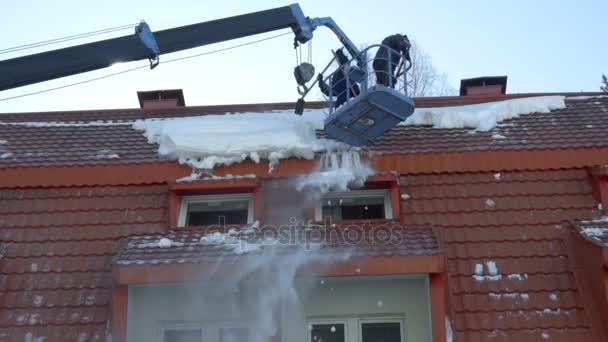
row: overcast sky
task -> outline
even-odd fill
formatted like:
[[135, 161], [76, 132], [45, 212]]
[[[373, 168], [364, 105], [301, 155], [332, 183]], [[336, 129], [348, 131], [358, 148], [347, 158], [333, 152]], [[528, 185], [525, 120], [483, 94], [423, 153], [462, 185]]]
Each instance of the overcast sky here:
[[[300, 4], [306, 16], [317, 17], [331, 16], [357, 46], [376, 43], [392, 33], [406, 33], [430, 53], [437, 69], [448, 74], [450, 84], [458, 89], [459, 79], [487, 75], [509, 75], [507, 92], [598, 91], [602, 72], [608, 74], [608, 0], [564, 1], [560, 0], [466, 1], [397, 0], [351, 1], [301, 0]], [[229, 51], [164, 65], [163, 60], [217, 49], [289, 31], [289, 30], [241, 39], [162, 56], [160, 65], [152, 71], [145, 69], [53, 92], [0, 102], [0, 112], [47, 111], [81, 109], [100, 109], [138, 107], [136, 91], [179, 88], [184, 90], [187, 105], [200, 105], [294, 101], [298, 98], [293, 73], [295, 58], [291, 35]], [[21, 0], [3, 4], [0, 16], [0, 49], [112, 27], [146, 20], [154, 31], [291, 4], [293, 1], [266, 0], [262, 1], [148, 0], [106, 0], [102, 1], [62, 0]], [[140, 61], [56, 80], [0, 92], [0, 99], [97, 77], [148, 63]], [[322, 68], [331, 56], [330, 50], [341, 46], [329, 30], [322, 28], [315, 32], [313, 43], [313, 62], [318, 69]], [[112, 35], [96, 36], [95, 40], [130, 34], [133, 30], [126, 30]], [[7, 59], [19, 55], [3, 54], [0, 59]], [[26, 55], [43, 50], [25, 50]], [[78, 45], [91, 40], [77, 40]], [[51, 45], [56, 49], [66, 45]]]

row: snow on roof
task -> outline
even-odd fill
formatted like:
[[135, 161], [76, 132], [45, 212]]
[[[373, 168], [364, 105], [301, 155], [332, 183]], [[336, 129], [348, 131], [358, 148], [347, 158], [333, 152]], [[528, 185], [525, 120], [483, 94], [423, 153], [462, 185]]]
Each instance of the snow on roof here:
[[590, 96], [570, 96], [566, 98], [569, 100], [587, 100], [591, 99], [604, 98], [608, 97], [608, 95], [592, 95]]
[[315, 133], [315, 129], [322, 129], [325, 116], [321, 111], [311, 111], [299, 117], [290, 112], [254, 113], [244, 113], [220, 115], [209, 115], [161, 120], [151, 119], [135, 121], [133, 128], [144, 131], [149, 143], [159, 143], [158, 153], [162, 156], [175, 159], [196, 169], [211, 169], [216, 165], [228, 165], [250, 159], [257, 162], [265, 158], [271, 162], [271, 168], [281, 159], [294, 157], [308, 159], [313, 159], [316, 152], [330, 150], [342, 145], [334, 141], [318, 138]]
[[[217, 165], [228, 165], [250, 159], [256, 162], [265, 159], [270, 161], [270, 171], [279, 160], [293, 157], [308, 159], [314, 158], [315, 153], [348, 148], [345, 144], [316, 137], [315, 130], [323, 129], [325, 116], [322, 111], [306, 111], [303, 116], [297, 116], [290, 112], [244, 113], [163, 119], [153, 119], [137, 120], [132, 127], [143, 131], [149, 143], [159, 144], [158, 152], [161, 156], [177, 160], [196, 169], [212, 169]], [[437, 128], [459, 128], [468, 127], [483, 131], [491, 130], [501, 121], [521, 115], [538, 112], [547, 113], [554, 109], [565, 108], [565, 96], [542, 96], [540, 97], [520, 98], [479, 104], [432, 108], [419, 108], [401, 125], [431, 125]]]
[[415, 112], [404, 122], [400, 125], [431, 125], [437, 128], [472, 128], [482, 131], [488, 131], [504, 120], [517, 117], [521, 115], [536, 113], [547, 113], [552, 110], [565, 108], [565, 96], [541, 96], [539, 97], [520, 98], [494, 102], [448, 107], [422, 108], [416, 108]]

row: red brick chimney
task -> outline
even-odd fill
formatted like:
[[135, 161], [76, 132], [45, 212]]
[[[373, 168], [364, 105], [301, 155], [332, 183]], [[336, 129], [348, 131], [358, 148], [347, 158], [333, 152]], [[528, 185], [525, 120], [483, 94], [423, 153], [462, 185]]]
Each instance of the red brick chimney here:
[[181, 107], [185, 107], [185, 102], [183, 93], [182, 89], [171, 89], [169, 90], [164, 90], [142, 91], [137, 92], [137, 94], [141, 110], [142, 109], [161, 109]]
[[507, 76], [483, 76], [485, 77], [480, 77], [461, 80], [460, 92], [460, 96], [473, 95], [497, 95], [506, 94]]

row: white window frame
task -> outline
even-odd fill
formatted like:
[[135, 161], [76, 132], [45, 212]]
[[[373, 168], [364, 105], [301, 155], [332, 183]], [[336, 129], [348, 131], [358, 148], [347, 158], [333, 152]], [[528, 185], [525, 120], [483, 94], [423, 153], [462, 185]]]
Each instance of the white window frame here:
[[365, 318], [359, 319], [358, 324], [358, 336], [360, 341], [362, 340], [363, 332], [363, 323], [399, 323], [400, 327], [401, 342], [406, 342], [405, 329], [405, 318], [389, 318], [391, 317], [383, 318]]
[[158, 341], [161, 342], [166, 342], [164, 339], [164, 335], [166, 331], [172, 331], [200, 329], [201, 331], [201, 340], [204, 342], [220, 342], [220, 330], [233, 328], [238, 329], [244, 328], [249, 330], [249, 327], [238, 322], [224, 321], [211, 321], [207, 322], [201, 322], [167, 323], [160, 327]]
[[323, 204], [329, 198], [339, 198], [346, 199], [351, 198], [372, 197], [376, 197], [383, 196], [384, 202], [385, 219], [391, 219], [393, 218], [391, 198], [391, 193], [389, 189], [375, 189], [371, 190], [356, 190], [345, 192], [330, 192], [326, 194], [323, 198], [316, 202], [315, 209], [315, 221], [321, 221], [325, 218], [322, 217], [322, 210]]
[[307, 320], [307, 342], [311, 342], [311, 330], [312, 325], [319, 324], [327, 325], [328, 324], [344, 324], [345, 328], [345, 342], [362, 342], [362, 329], [364, 323], [399, 323], [400, 325], [401, 342], [406, 342], [407, 339], [405, 334], [406, 330], [405, 323], [405, 317], [401, 315], [380, 316], [368, 315], [360, 315], [362, 316], [350, 317], [312, 318]]
[[349, 327], [349, 323], [347, 318], [338, 318], [334, 319], [329, 318], [325, 319], [313, 319], [307, 321], [307, 342], [310, 342], [312, 337], [311, 335], [312, 329], [312, 325], [326, 325], [333, 324], [331, 325], [340, 324], [344, 325], [345, 341], [348, 342], [350, 341]]
[[181, 199], [177, 227], [185, 227], [189, 204], [198, 203], [223, 202], [238, 201], [248, 200], [248, 207], [247, 224], [253, 224], [253, 197], [251, 193], [239, 193], [237, 194], [204, 195], [184, 196]]
[[159, 333], [158, 342], [166, 342], [164, 338], [166, 330], [167, 331], [193, 330], [201, 330], [201, 341], [208, 341], [208, 332], [206, 328], [202, 324], [192, 323], [177, 323], [161, 327]]

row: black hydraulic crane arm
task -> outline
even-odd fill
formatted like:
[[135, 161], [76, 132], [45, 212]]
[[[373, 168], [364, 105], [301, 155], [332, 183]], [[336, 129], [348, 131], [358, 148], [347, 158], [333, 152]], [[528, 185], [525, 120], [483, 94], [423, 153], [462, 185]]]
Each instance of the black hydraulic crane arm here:
[[158, 58], [158, 54], [165, 54], [234, 39], [287, 28], [292, 29], [298, 42], [304, 43], [311, 39], [313, 31], [319, 26], [326, 26], [332, 30], [353, 57], [358, 58], [359, 50], [339, 28], [331, 18], [312, 18], [305, 17], [299, 5], [292, 5], [185, 26], [154, 32], [153, 35], [158, 47], [156, 52], [141, 41], [140, 36], [136, 34], [49, 51], [21, 57], [0, 61], [0, 91], [81, 73], [108, 67], [116, 63]]

